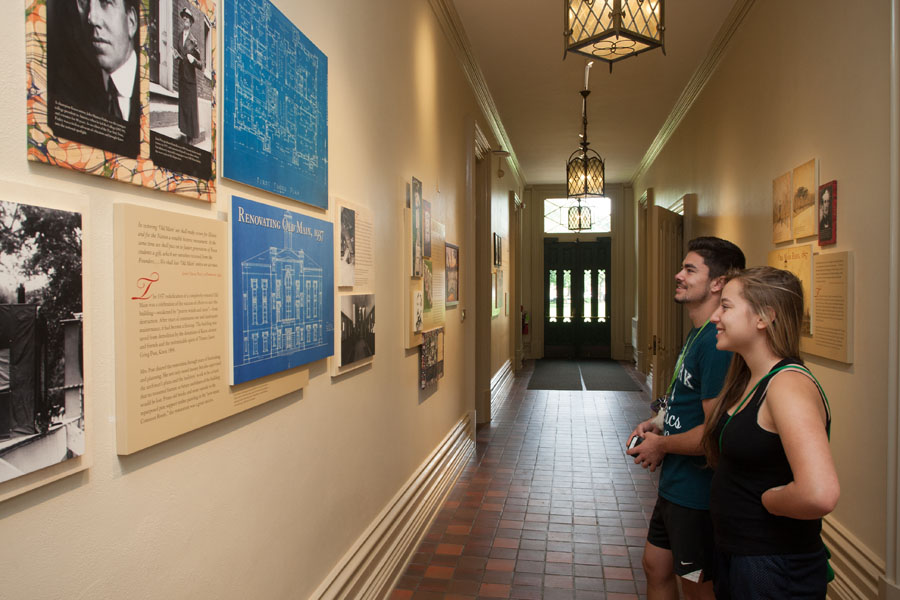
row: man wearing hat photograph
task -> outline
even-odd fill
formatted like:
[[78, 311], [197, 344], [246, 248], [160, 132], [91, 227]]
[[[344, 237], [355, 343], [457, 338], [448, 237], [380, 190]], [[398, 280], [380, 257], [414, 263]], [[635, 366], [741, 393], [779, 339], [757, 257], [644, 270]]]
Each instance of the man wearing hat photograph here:
[[183, 29], [181, 34], [177, 35], [174, 41], [174, 48], [180, 61], [179, 78], [178, 76], [179, 111], [178, 123], [184, 142], [193, 145], [199, 142], [200, 134], [198, 108], [196, 69], [202, 65], [198, 42], [191, 32], [194, 21], [194, 17], [189, 8], [185, 7], [179, 12]]

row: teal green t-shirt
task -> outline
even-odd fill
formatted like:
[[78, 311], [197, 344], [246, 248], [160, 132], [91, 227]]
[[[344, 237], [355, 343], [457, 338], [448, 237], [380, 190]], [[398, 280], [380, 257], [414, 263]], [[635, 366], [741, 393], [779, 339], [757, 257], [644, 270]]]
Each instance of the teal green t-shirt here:
[[[664, 435], [684, 433], [704, 422], [702, 400], [716, 397], [721, 392], [733, 353], [716, 350], [716, 328], [710, 324], [701, 329], [694, 327], [689, 334], [686, 343], [690, 343], [674, 385], [667, 407]], [[668, 501], [684, 507], [704, 510], [709, 508], [710, 486], [713, 471], [707, 467], [705, 457], [674, 454], [667, 454], [664, 459], [659, 484], [659, 494]]]

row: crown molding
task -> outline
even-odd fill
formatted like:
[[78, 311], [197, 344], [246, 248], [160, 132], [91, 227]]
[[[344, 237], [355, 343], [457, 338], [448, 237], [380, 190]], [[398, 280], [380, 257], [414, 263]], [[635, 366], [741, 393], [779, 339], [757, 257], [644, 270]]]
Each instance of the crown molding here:
[[728, 16], [713, 41], [705, 58], [695, 71], [660, 130], [648, 149], [630, 181], [633, 186], [647, 171], [681, 123], [716, 70], [734, 34], [756, 0], [737, 0]]
[[510, 154], [507, 160], [511, 170], [523, 187], [526, 183], [521, 171], [517, 157], [503, 125], [498, 111], [460, 20], [451, 0], [428, 0], [450, 46], [458, 60], [463, 72], [471, 87], [477, 102], [495, 138]]

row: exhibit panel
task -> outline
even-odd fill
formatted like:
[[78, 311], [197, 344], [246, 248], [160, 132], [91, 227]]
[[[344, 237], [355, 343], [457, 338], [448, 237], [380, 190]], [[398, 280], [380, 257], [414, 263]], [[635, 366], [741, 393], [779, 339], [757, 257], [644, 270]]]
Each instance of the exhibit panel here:
[[340, 293], [336, 295], [336, 312], [340, 317], [340, 323], [335, 328], [335, 356], [330, 360], [332, 376], [338, 376], [372, 363], [375, 355], [375, 302], [374, 285], [376, 272], [374, 255], [375, 237], [374, 223], [371, 211], [364, 207], [341, 200], [335, 200], [336, 224], [341, 231], [335, 242], [335, 253], [338, 263], [335, 276]]
[[324, 53], [269, 0], [224, 0], [225, 46], [224, 69], [225, 73], [224, 110], [226, 115], [223, 148], [224, 162], [223, 177], [323, 209], [328, 209], [328, 60]]
[[791, 223], [793, 238], [798, 239], [812, 236], [817, 234], [817, 216], [818, 162], [815, 158], [795, 168], [792, 172], [792, 214]]
[[[448, 189], [448, 203], [430, 196], [420, 203], [419, 332], [425, 320], [424, 255], [431, 260], [430, 313], [447, 300], [445, 253], [433, 226], [445, 225], [463, 245], [470, 243], [465, 206], [466, 129], [482, 115], [428, 4], [356, 7], [388, 19], [403, 31], [426, 33], [422, 40], [378, 32], [351, 22], [346, 30], [368, 35], [384, 64], [357, 66], [357, 54], [336, 46], [333, 7], [279, 1], [230, 4], [235, 13], [265, 7], [241, 21], [240, 51], [263, 49], [264, 58], [243, 56], [243, 77], [270, 72], [297, 47], [296, 37], [261, 22], [275, 10], [303, 28], [327, 62], [315, 63], [313, 49], [299, 59], [314, 77], [278, 86], [235, 80], [253, 88], [238, 120], [252, 128], [264, 156], [251, 167], [263, 180], [245, 183], [226, 177], [227, 139], [216, 149], [238, 111], [224, 107], [229, 75], [214, 46], [221, 34], [223, 53], [233, 40], [225, 35], [226, 2], [185, 0], [137, 0], [136, 53], [143, 102], [138, 112], [126, 110], [113, 91], [103, 95], [105, 120], [89, 118], [112, 139], [117, 136], [115, 104], [124, 120], [140, 115], [139, 155], [64, 139], [41, 146], [40, 129], [29, 128], [31, 157], [65, 169], [27, 163], [19, 150], [4, 169], [19, 179], [46, 182], [87, 194], [98, 227], [93, 234], [102, 246], [95, 261], [97, 302], [84, 308], [96, 324], [99, 383], [97, 419], [85, 412], [80, 443], [68, 443], [65, 473], [56, 465], [0, 483], [0, 501], [13, 483], [34, 481], [33, 475], [53, 473], [36, 486], [89, 466], [92, 429], [99, 430], [93, 470], [3, 504], [4, 529], [13, 539], [0, 553], [5, 564], [23, 564], [23, 557], [38, 556], [55, 567], [51, 578], [27, 567], [5, 589], [16, 597], [115, 596], [125, 586], [157, 595], [274, 596], [285, 582], [306, 598], [342, 559], [349, 543], [368, 527], [471, 407], [462, 357], [469, 342], [462, 319], [449, 323], [447, 340], [432, 331], [427, 354], [433, 379], [446, 369], [455, 376], [437, 389], [419, 394], [420, 351], [391, 350], [390, 338], [409, 321], [407, 288], [400, 292], [396, 277], [410, 272], [409, 246], [392, 173], [409, 172], [407, 165]], [[413, 55], [432, 58], [427, 67], [441, 80], [441, 114], [434, 116], [435, 138], [416, 131], [415, 124], [369, 105], [399, 107], [408, 115], [435, 102], [415, 95], [426, 74], [396, 67], [399, 59]], [[283, 347], [327, 338], [335, 343], [295, 362], [266, 366], [272, 373], [238, 372], [233, 355], [277, 344], [280, 331]], [[291, 185], [264, 171], [273, 157], [286, 157], [291, 169], [314, 173], [309, 211], [281, 198]], [[327, 372], [371, 363], [374, 356], [374, 290], [389, 309], [382, 316], [389, 344], [378, 343], [384, 366], [361, 368], [353, 376], [331, 379]], [[298, 241], [284, 242], [286, 213], [330, 251], [328, 267]], [[277, 573], [274, 565], [253, 563], [262, 551], [293, 552], [304, 560], [291, 574]], [[366, 198], [365, 208], [346, 204], [343, 214], [311, 197], [327, 197], [329, 173], [349, 198]], [[0, 98], [7, 131], [21, 126], [21, 82]], [[232, 205], [232, 193], [281, 212], [245, 218]], [[27, 1], [26, 6], [51, 5], [77, 20], [89, 4], [67, 0]], [[350, 125], [375, 122], [408, 140], [404, 148], [389, 147], [381, 135]], [[286, 266], [263, 289], [262, 255], [273, 250]], [[335, 252], [335, 223], [352, 231], [352, 251]], [[65, 385], [90, 390], [91, 346], [84, 337], [84, 382]], [[21, 29], [22, 4], [1, 10], [7, 27]], [[340, 498], [356, 498], [349, 512], [315, 491], [326, 485]], [[329, 158], [348, 156], [347, 138], [363, 144], [353, 161], [341, 160], [339, 176]], [[79, 32], [76, 20], [54, 20], [54, 30], [71, 25], [63, 40], [72, 47]], [[198, 149], [211, 153], [208, 176], [194, 171]], [[376, 77], [380, 86], [352, 95], [362, 76]], [[384, 459], [377, 470], [362, 462], [376, 446]], [[249, 232], [278, 217], [280, 233]], [[305, 509], [289, 528], [280, 521], [297, 505]], [[274, 119], [253, 112], [274, 105], [286, 111]], [[28, 33], [46, 17], [38, 11], [26, 15]], [[32, 534], [52, 522], [54, 543]], [[96, 564], [114, 565], [114, 575], [97, 579]], [[354, 432], [354, 445], [339, 440], [341, 427]], [[229, 498], [226, 511], [209, 506], [212, 498]], [[277, 285], [282, 282], [282, 320], [277, 319]], [[140, 188], [107, 184], [102, 178], [132, 182]], [[340, 81], [328, 81], [328, 69], [339, 65]], [[290, 146], [288, 137], [296, 132], [307, 146]], [[392, 268], [375, 269], [377, 228], [378, 257]], [[41, 45], [40, 39], [28, 38], [29, 53]], [[197, 111], [183, 103], [196, 92]], [[429, 152], [439, 141], [453, 151]], [[196, 90], [182, 77], [193, 70]], [[29, 95], [39, 113], [43, 98]], [[241, 249], [263, 240], [264, 249]], [[17, 56], [6, 35], [8, 56]], [[228, 542], [237, 531], [242, 544]]]
[[92, 451], [90, 441], [92, 418], [90, 410], [90, 331], [85, 326], [90, 270], [84, 232], [89, 230], [86, 197], [4, 181], [0, 186], [0, 294], [0, 501], [80, 471], [90, 466]]
[[129, 454], [172, 438], [306, 386], [309, 374], [303, 370], [242, 386], [229, 387], [227, 224], [222, 221], [123, 203], [115, 206], [116, 245], [115, 270], [117, 341], [116, 445], [118, 454]]
[[[175, 7], [172, 0], [131, 2], [114, 5], [124, 23], [121, 36], [101, 32], [104, 42], [92, 43], [92, 26], [86, 4], [61, 0], [28, 0], [25, 7], [27, 63], [27, 159], [214, 203], [216, 198], [216, 149], [216, 4], [211, 0], [183, 1], [181, 12], [187, 15], [182, 26], [170, 27]], [[183, 112], [190, 111], [190, 125], [184, 124]]]
[[232, 383], [237, 384], [290, 369], [330, 356], [334, 353], [334, 289], [333, 224], [307, 215], [233, 196], [231, 238], [232, 302]]

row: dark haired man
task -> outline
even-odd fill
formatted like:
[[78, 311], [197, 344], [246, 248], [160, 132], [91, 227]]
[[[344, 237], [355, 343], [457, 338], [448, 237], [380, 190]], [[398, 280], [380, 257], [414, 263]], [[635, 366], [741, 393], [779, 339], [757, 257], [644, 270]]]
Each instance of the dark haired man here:
[[106, 89], [107, 111], [110, 115], [128, 122], [139, 112], [139, 93], [138, 62], [135, 47], [139, 21], [138, 6], [136, 0], [85, 0], [84, 5], [84, 15], [90, 34], [90, 42], [93, 48], [102, 73]]
[[746, 261], [742, 252], [734, 243], [714, 237], [699, 237], [690, 241], [681, 269], [676, 275], [675, 302], [685, 306], [693, 327], [686, 340], [667, 393], [665, 422], [662, 431], [649, 420], [639, 424], [629, 437], [641, 436], [645, 441], [626, 452], [635, 457], [635, 462], [652, 471], [662, 464], [657, 503], [652, 516], [644, 551], [643, 566], [647, 576], [647, 600], [674, 600], [678, 598], [676, 576], [680, 577], [685, 599], [714, 599], [710, 576], [712, 564], [712, 526], [709, 515], [709, 495], [711, 472], [705, 465], [701, 443], [705, 416], [722, 387], [732, 354], [716, 350], [716, 328], [709, 325], [709, 318], [718, 306], [725, 275], [730, 269], [743, 269]]
[[[139, 154], [140, 115], [141, 109], [139, 66], [137, 47], [140, 16], [139, 0], [48, 0], [47, 39], [49, 123], [55, 134], [67, 139], [134, 158]], [[102, 117], [85, 121], [77, 118], [79, 109]], [[79, 121], [79, 127], [71, 126], [74, 121]]]

